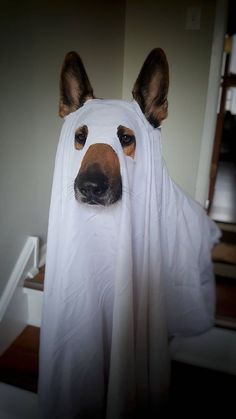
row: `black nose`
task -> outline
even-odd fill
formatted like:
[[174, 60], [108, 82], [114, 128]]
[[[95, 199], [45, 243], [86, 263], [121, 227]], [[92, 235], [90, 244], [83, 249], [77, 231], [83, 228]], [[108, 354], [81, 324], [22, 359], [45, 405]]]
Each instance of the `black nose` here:
[[107, 191], [108, 187], [108, 183], [105, 181], [84, 181], [79, 185], [79, 189], [82, 194], [87, 197], [94, 197], [92, 196], [98, 197], [102, 195]]
[[78, 189], [82, 195], [86, 198], [87, 201], [96, 201], [97, 198], [102, 198], [100, 197], [104, 196], [107, 191], [109, 186], [108, 179], [103, 173], [95, 171], [87, 171], [86, 173], [80, 174], [79, 175], [76, 180], [77, 185]]

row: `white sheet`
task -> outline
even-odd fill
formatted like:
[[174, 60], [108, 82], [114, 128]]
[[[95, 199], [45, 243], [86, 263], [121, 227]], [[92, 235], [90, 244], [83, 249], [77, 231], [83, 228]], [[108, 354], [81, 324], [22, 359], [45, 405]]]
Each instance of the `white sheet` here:
[[[137, 418], [137, 411], [148, 419], [147, 404], [155, 415], [168, 393], [170, 367], [168, 345], [168, 337], [175, 335], [186, 335], [199, 333], [211, 327], [214, 320], [215, 293], [210, 252], [213, 244], [219, 237], [218, 229], [201, 208], [181, 191], [170, 178], [161, 155], [160, 130], [152, 127], [146, 120], [136, 102], [90, 100], [80, 109], [66, 117], [57, 152], [50, 211], [43, 317], [41, 333], [39, 394], [46, 418], [92, 418], [121, 419], [133, 417]], [[108, 143], [114, 148], [120, 159], [123, 188], [122, 201], [107, 208], [80, 204], [74, 199], [73, 182], [78, 172], [82, 158], [90, 145], [97, 142]], [[134, 160], [125, 156], [116, 134], [118, 125], [124, 125], [134, 130], [137, 144]], [[84, 124], [89, 127], [89, 135], [83, 150], [74, 150], [74, 130]]]

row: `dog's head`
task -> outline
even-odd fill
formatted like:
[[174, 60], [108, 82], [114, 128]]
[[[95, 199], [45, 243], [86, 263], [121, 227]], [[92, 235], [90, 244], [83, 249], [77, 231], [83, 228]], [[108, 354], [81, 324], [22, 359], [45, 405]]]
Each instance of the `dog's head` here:
[[[114, 203], [120, 199], [122, 195], [122, 183], [119, 158], [113, 147], [106, 142], [102, 142], [101, 133], [98, 141], [90, 145], [86, 151], [74, 182], [74, 186], [75, 198], [80, 202], [90, 204], [109, 205]], [[167, 117], [168, 111], [168, 106], [167, 97], [169, 82], [169, 76], [168, 65], [164, 51], [158, 48], [151, 51], [143, 65], [134, 86], [132, 93], [134, 98], [139, 105], [146, 118], [154, 128], [158, 127], [162, 121]], [[60, 91], [61, 89], [59, 116], [64, 117], [80, 108], [89, 100], [94, 99], [94, 94], [83, 64], [78, 54], [74, 52], [71, 52], [66, 55], [61, 72]], [[135, 130], [131, 127], [118, 121], [114, 117], [115, 134], [120, 143], [125, 155], [135, 158], [136, 138]], [[92, 131], [94, 131], [93, 122], [93, 115], [89, 120], [89, 124], [83, 123], [75, 128], [74, 137], [74, 146], [76, 151], [81, 151], [85, 146]], [[103, 122], [101, 119], [99, 127], [103, 126]], [[107, 124], [104, 118], [104, 127]]]

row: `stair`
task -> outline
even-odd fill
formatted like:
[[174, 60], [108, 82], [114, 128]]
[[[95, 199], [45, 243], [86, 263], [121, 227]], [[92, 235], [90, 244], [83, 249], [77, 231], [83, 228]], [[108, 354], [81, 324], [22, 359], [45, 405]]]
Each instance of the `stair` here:
[[44, 287], [44, 280], [45, 270], [45, 266], [44, 266], [39, 269], [39, 272], [35, 277], [31, 278], [26, 278], [24, 282], [24, 287], [27, 288], [36, 290], [41, 291], [43, 291]]
[[[236, 386], [236, 375], [231, 368], [225, 369], [221, 359], [219, 365], [223, 365], [222, 370], [214, 371], [214, 367], [221, 358], [227, 358], [227, 347], [232, 349], [235, 345], [235, 336], [229, 334], [236, 330], [236, 279], [234, 275], [235, 265], [219, 262], [215, 264], [217, 299], [216, 316], [216, 328], [212, 331], [217, 335], [221, 327], [223, 334], [227, 335], [225, 340], [220, 336], [215, 345], [213, 340], [203, 336], [203, 340], [191, 342], [191, 338], [179, 344], [172, 361], [171, 396], [171, 410], [176, 408], [180, 413], [185, 402], [185, 393], [188, 394], [188, 398], [194, 405], [196, 393], [198, 393], [198, 406], [203, 410], [208, 404], [211, 409], [216, 399], [218, 404], [233, 407], [232, 389]], [[28, 394], [33, 394], [37, 397], [39, 355], [39, 342], [40, 328], [29, 325], [0, 358], [0, 399], [6, 391], [10, 398], [14, 396], [19, 388], [19, 399], [22, 400], [26, 397], [30, 404], [37, 405], [36, 399], [31, 400]], [[35, 307], [35, 298], [43, 295], [45, 267], [42, 267], [36, 277], [26, 279], [24, 284], [29, 300], [29, 307]], [[234, 243], [236, 231], [227, 231], [228, 225], [223, 232], [223, 239], [229, 243]], [[7, 415], [3, 416], [0, 402], [0, 418], [24, 418], [37, 417], [37, 413], [28, 416], [23, 412], [21, 416]], [[207, 360], [212, 358], [211, 353], [213, 347], [218, 347], [218, 352], [213, 350], [213, 354], [218, 360], [212, 367]], [[40, 314], [41, 307], [37, 310]], [[209, 395], [208, 401], [205, 394]], [[232, 365], [236, 364], [233, 360]]]
[[24, 330], [8, 349], [3, 354], [0, 358], [0, 381], [10, 385], [18, 387], [33, 392], [37, 393], [39, 356], [38, 354], [39, 350], [39, 339], [40, 329], [32, 326], [27, 326]]
[[[222, 255], [222, 259], [219, 254], [219, 260], [214, 262], [214, 267], [216, 283], [216, 326], [225, 328], [230, 329], [236, 330], [236, 263], [226, 263], [224, 260], [224, 255]], [[227, 223], [217, 223], [222, 232], [221, 242], [226, 244], [225, 250], [223, 247], [223, 252], [228, 251], [227, 246], [229, 245], [233, 246], [231, 251], [231, 260], [232, 258], [232, 249], [235, 254], [236, 248], [236, 225]]]

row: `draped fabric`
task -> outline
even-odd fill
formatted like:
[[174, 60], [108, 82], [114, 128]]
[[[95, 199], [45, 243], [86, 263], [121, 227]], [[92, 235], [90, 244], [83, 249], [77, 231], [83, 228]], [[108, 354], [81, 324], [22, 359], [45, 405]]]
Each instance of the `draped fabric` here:
[[[176, 335], [187, 335], [201, 333], [212, 326], [214, 317], [215, 294], [210, 251], [219, 236], [218, 230], [199, 205], [184, 194], [173, 182], [169, 176], [161, 154], [160, 129], [155, 129], [148, 123], [136, 102], [101, 100], [94, 99], [86, 102], [84, 106], [65, 118], [57, 151], [50, 209], [43, 314], [41, 331], [39, 396], [45, 418], [94, 418], [119, 419], [145, 417], [153, 417], [160, 409], [168, 394], [170, 366], [168, 339]], [[74, 196], [73, 183], [88, 147], [98, 142], [109, 144], [119, 156], [123, 191], [121, 201], [107, 207], [92, 206], [77, 202]], [[120, 124], [134, 130], [136, 138], [135, 159], [125, 156], [117, 136], [117, 128]], [[84, 148], [79, 151], [74, 149], [74, 134], [77, 127], [86, 124], [89, 132]]]

